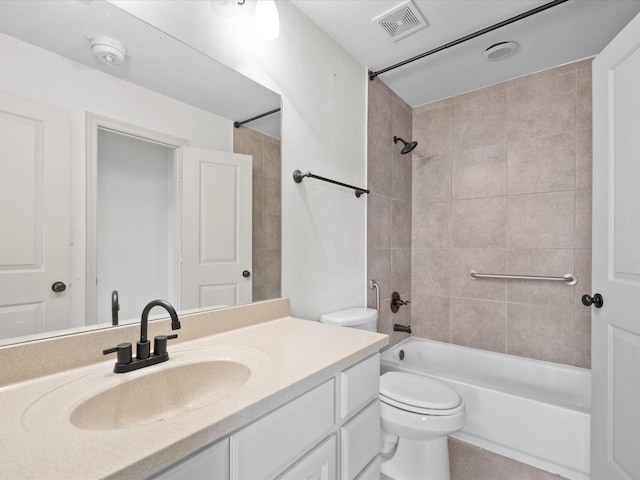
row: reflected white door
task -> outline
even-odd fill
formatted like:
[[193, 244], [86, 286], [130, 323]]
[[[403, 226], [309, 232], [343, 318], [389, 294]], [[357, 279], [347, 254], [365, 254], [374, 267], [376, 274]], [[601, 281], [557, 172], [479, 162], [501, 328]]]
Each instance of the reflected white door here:
[[594, 135], [593, 170], [593, 291], [602, 294], [605, 303], [601, 309], [592, 307], [592, 367], [593, 373], [591, 479], [596, 480], [640, 479], [640, 149], [640, 16], [638, 16], [598, 55], [593, 64], [593, 131]]
[[[217, 305], [232, 305], [252, 302], [252, 281], [250, 276], [252, 263], [252, 156], [187, 147], [181, 147], [183, 179], [182, 226], [181, 310]], [[249, 276], [243, 276], [244, 271], [249, 272]]]
[[0, 339], [66, 328], [68, 324], [69, 289], [55, 293], [51, 287], [58, 281], [69, 287], [69, 146], [70, 142], [69, 115], [66, 111], [16, 96], [0, 92], [0, 331]]

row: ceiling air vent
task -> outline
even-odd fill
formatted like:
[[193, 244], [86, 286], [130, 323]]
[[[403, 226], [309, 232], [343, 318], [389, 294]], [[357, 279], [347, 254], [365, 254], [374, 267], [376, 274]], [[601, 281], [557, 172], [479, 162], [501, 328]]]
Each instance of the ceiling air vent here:
[[422, 16], [410, 0], [406, 0], [392, 9], [376, 17], [371, 21], [380, 25], [389, 36], [395, 41], [399, 40], [429, 25], [427, 21]]

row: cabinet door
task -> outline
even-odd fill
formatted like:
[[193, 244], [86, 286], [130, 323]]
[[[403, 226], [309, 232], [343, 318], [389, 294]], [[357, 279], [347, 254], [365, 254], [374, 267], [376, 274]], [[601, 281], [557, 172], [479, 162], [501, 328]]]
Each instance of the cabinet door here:
[[229, 480], [229, 439], [226, 438], [178, 462], [150, 478], [152, 480]]
[[341, 428], [341, 478], [344, 480], [354, 480], [360, 473], [378, 454], [380, 447], [380, 409], [379, 400], [376, 400], [367, 407]]
[[277, 480], [334, 480], [336, 477], [336, 436], [333, 435], [300, 460], [284, 473], [277, 478]]
[[375, 354], [340, 373], [340, 418], [345, 419], [362, 408], [378, 396], [379, 388], [380, 364], [380, 354]]
[[236, 480], [262, 480], [272, 479], [329, 435], [335, 424], [335, 380], [331, 379], [260, 419], [231, 436], [230, 446], [231, 452], [231, 479]]

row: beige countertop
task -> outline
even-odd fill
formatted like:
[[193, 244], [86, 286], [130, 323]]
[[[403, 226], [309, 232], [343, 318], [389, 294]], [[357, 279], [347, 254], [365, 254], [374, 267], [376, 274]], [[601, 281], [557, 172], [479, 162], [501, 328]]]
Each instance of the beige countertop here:
[[[236, 430], [295, 397], [350, 365], [376, 352], [388, 342], [386, 335], [354, 329], [329, 326], [315, 322], [286, 317], [169, 345], [170, 361], [122, 375], [113, 373], [114, 358], [0, 387], [1, 435], [3, 446], [0, 450], [1, 476], [8, 479], [143, 478], [171, 464], [192, 452]], [[211, 403], [170, 418], [146, 424], [109, 430], [89, 430], [76, 427], [69, 420], [71, 412], [78, 404], [95, 394], [94, 386], [101, 383], [116, 384], [157, 369], [171, 367], [172, 361], [177, 365], [182, 359], [212, 352], [232, 352], [235, 348], [239, 353], [248, 352], [257, 366], [257, 375], [242, 388]], [[140, 405], [161, 400], [143, 394]], [[183, 324], [182, 332], [189, 327]]]

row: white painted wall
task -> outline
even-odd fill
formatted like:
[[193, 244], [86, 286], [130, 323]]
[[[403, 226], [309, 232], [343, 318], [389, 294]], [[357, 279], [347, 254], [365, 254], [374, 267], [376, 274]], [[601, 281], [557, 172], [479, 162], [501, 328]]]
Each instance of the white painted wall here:
[[111, 298], [113, 289], [118, 291], [120, 307], [119, 316], [121, 320], [138, 318], [147, 303], [153, 299], [164, 299], [175, 305], [176, 299], [173, 295], [173, 270], [175, 266], [175, 253], [172, 249], [175, 228], [173, 149], [161, 145], [106, 131], [100, 131], [98, 135], [97, 188], [97, 323], [111, 323]]
[[62, 108], [71, 113], [71, 207], [72, 245], [70, 249], [70, 261], [71, 327], [84, 325], [85, 269], [86, 194], [85, 143], [85, 112], [91, 112], [189, 140], [190, 145], [218, 150], [231, 151], [233, 142], [231, 121], [176, 101], [38, 48], [0, 33], [0, 90]]
[[355, 305], [364, 305], [366, 298], [366, 197], [356, 198], [353, 191], [308, 178], [300, 186], [292, 181], [292, 172], [298, 169], [359, 186], [366, 186], [366, 101], [367, 83], [366, 70], [287, 0], [277, 0], [281, 27], [280, 38], [267, 42], [256, 39], [252, 27], [255, 1], [247, 0], [234, 18], [222, 18], [212, 12], [209, 1], [187, 0], [113, 0], [112, 3], [211, 56], [234, 69], [282, 95], [283, 102], [282, 127], [282, 295], [290, 297], [292, 315], [316, 320], [321, 313]]

